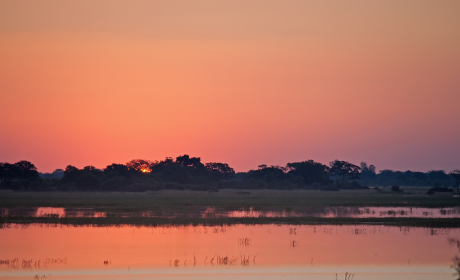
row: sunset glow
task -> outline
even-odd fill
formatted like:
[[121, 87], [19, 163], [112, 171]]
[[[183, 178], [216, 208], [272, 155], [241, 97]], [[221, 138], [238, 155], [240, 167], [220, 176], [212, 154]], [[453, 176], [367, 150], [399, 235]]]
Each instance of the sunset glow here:
[[136, 158], [155, 160], [187, 154], [201, 157], [203, 162], [226, 162], [237, 171], [255, 169], [259, 164], [284, 165], [288, 162], [312, 159], [326, 164], [336, 158], [359, 164], [362, 160], [376, 165], [377, 169], [418, 170], [444, 169], [449, 171], [460, 167], [460, 91], [460, 2], [452, 0], [440, 1], [411, 0], [401, 1], [146, 1], [97, 0], [88, 2], [47, 0], [39, 1], [3, 0], [0, 5], [0, 162], [32, 161], [42, 173], [72, 164], [80, 168], [89, 165], [101, 168], [113, 163], [124, 163]]

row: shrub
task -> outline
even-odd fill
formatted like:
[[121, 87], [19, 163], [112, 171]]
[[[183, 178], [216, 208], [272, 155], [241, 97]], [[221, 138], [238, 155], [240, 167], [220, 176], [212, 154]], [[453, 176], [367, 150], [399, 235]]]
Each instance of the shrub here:
[[150, 186], [148, 184], [144, 183], [135, 183], [126, 187], [126, 191], [131, 192], [145, 192]]
[[321, 188], [321, 191], [339, 191], [339, 188], [338, 188], [334, 186], [323, 186], [325, 187]]
[[397, 185], [393, 185], [391, 188], [392, 191], [396, 192], [400, 191], [400, 187]]
[[313, 183], [311, 186], [312, 189], [321, 189], [321, 185], [318, 183]]
[[179, 184], [175, 183], [168, 183], [165, 185], [165, 189], [174, 190], [183, 190], [185, 189], [184, 185]]
[[452, 188], [444, 187], [436, 186], [438, 187], [433, 187], [428, 190], [427, 193], [428, 194], [434, 194], [436, 192], [453, 192], [453, 189]]

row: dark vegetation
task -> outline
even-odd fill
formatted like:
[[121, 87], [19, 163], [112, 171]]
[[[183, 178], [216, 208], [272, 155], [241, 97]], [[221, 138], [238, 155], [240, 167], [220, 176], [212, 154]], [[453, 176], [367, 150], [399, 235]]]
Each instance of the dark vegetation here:
[[67, 208], [90, 208], [95, 211], [120, 212], [169, 211], [184, 213], [191, 213], [204, 211], [208, 206], [217, 210], [228, 211], [252, 208], [256, 211], [289, 211], [314, 212], [327, 206], [360, 207], [374, 206], [397, 207], [401, 206], [412, 207], [426, 207], [430, 208], [443, 207], [454, 207], [459, 205], [459, 200], [453, 196], [448, 197], [438, 196], [431, 197], [426, 195], [427, 187], [423, 187], [404, 192], [403, 194], [392, 192], [389, 187], [381, 187], [379, 192], [367, 190], [344, 190], [337, 192], [326, 192], [315, 190], [295, 190], [291, 191], [277, 190], [256, 190], [246, 191], [227, 189], [216, 192], [204, 192], [169, 190], [159, 192], [151, 191], [142, 193], [128, 192], [26, 192], [0, 191], [0, 207], [10, 208], [62, 207]]
[[336, 160], [331, 162], [327, 165], [311, 160], [289, 163], [285, 167], [261, 165], [255, 170], [236, 173], [228, 164], [215, 162], [202, 163], [200, 158], [183, 155], [174, 159], [170, 158], [160, 161], [152, 161], [139, 159], [133, 160], [125, 164], [112, 164], [103, 169], [98, 169], [93, 166], [87, 166], [82, 169], [69, 165], [64, 169], [58, 169], [51, 173], [39, 173], [34, 165], [27, 161], [21, 161], [13, 164], [9, 163], [0, 163], [0, 189], [31, 191], [106, 191], [139, 192], [163, 190], [185, 190], [217, 192], [222, 189], [244, 189], [248, 190], [265, 189], [291, 190], [296, 189], [310, 189], [326, 191], [337, 191], [345, 189], [370, 189], [366, 186], [394, 186], [393, 192], [402, 192], [401, 186], [433, 186], [429, 193], [442, 192], [450, 186], [455, 186], [459, 192], [460, 176], [460, 170], [455, 170], [448, 174], [443, 170], [433, 170], [426, 172], [382, 170], [377, 173], [375, 166], [363, 162], [358, 166], [348, 162]]
[[68, 225], [75, 226], [90, 226], [99, 227], [127, 225], [136, 226], [177, 226], [190, 225], [217, 226], [241, 224], [255, 225], [262, 224], [280, 224], [303, 225], [361, 225], [363, 224], [376, 225], [422, 227], [431, 228], [458, 228], [460, 219], [456, 218], [441, 218], [435, 219], [413, 218], [367, 218], [363, 219], [347, 218], [330, 218], [308, 217], [288, 217], [284, 218], [278, 217], [238, 218], [218, 218], [214, 219], [192, 218], [153, 218], [143, 217], [123, 218], [117, 217], [95, 218], [59, 218], [37, 217], [24, 217], [18, 218], [4, 217], [0, 217], [0, 227], [7, 227], [12, 224], [23, 224], [25, 228], [30, 224], [38, 223], [43, 224], [50, 224], [56, 226]]

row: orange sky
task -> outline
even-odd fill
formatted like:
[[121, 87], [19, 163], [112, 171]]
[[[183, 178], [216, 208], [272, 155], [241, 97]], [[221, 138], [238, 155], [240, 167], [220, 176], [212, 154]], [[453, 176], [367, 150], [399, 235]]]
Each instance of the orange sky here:
[[157, 160], [186, 153], [201, 157], [203, 162], [225, 162], [239, 171], [246, 171], [260, 164], [279, 164], [310, 159], [325, 163], [337, 158], [358, 164], [362, 161], [377, 165], [377, 171], [386, 168], [402, 170], [458, 169], [460, 163], [460, 1], [201, 1], [40, 1], [2, 0], [0, 7], [0, 162], [32, 161], [40, 171], [47, 172], [71, 164], [81, 168], [89, 164], [102, 168], [114, 162], [123, 163], [135, 158]]

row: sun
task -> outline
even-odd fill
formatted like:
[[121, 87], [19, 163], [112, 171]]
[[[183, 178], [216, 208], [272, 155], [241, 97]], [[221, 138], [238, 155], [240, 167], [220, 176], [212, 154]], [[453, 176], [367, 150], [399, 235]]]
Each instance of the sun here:
[[141, 172], [146, 173], [150, 173], [151, 171], [152, 170], [145, 168], [140, 169]]

